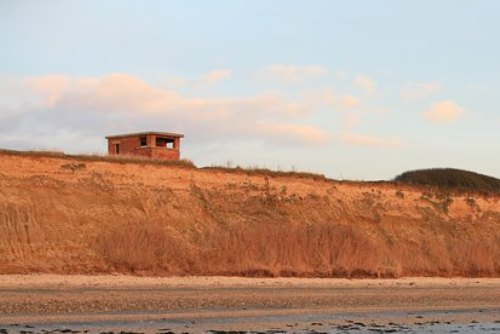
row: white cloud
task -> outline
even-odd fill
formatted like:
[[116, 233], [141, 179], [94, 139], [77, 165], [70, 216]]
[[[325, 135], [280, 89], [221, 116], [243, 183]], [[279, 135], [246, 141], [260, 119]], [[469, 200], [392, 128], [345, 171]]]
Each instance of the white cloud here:
[[[256, 140], [276, 145], [293, 145], [322, 146], [331, 140], [330, 134], [320, 127], [306, 124], [312, 111], [326, 107], [341, 113], [343, 131], [355, 127], [363, 113], [363, 107], [358, 97], [348, 94], [338, 93], [330, 89], [305, 92], [292, 97], [275, 93], [265, 93], [249, 96], [224, 98], [189, 97], [177, 91], [149, 83], [138, 77], [122, 73], [114, 73], [98, 77], [47, 76], [24, 79], [23, 91], [17, 96], [17, 103], [10, 103], [8, 108], [0, 108], [0, 125], [10, 124], [6, 127], [1, 127], [0, 143], [13, 142], [12, 138], [27, 140], [26, 133], [37, 139], [36, 145], [49, 144], [52, 148], [57, 140], [68, 133], [77, 134], [66, 141], [61, 141], [61, 149], [71, 150], [75, 148], [92, 147], [105, 135], [117, 132], [130, 132], [154, 129], [185, 133], [190, 142], [215, 144], [231, 141], [252, 142]], [[402, 145], [399, 138], [387, 138], [343, 132], [337, 137], [341, 142], [349, 145], [383, 147], [398, 147]], [[222, 71], [209, 74], [204, 78], [209, 84], [228, 78], [231, 73]]]
[[295, 84], [322, 77], [326, 75], [328, 71], [323, 67], [316, 65], [298, 66], [300, 65], [272, 64], [264, 68], [262, 72], [263, 77], [270, 79], [275, 79], [288, 84]]
[[364, 75], [358, 75], [354, 80], [354, 86], [355, 86], [364, 90], [368, 95], [372, 95], [375, 94], [376, 90], [376, 84], [375, 80], [368, 76]]
[[437, 82], [421, 83], [407, 82], [401, 91], [401, 96], [408, 100], [414, 100], [423, 99], [428, 97], [441, 90], [441, 84]]
[[388, 138], [381, 138], [376, 136], [368, 135], [362, 135], [351, 133], [345, 132], [340, 134], [340, 141], [346, 144], [360, 146], [368, 146], [390, 148], [398, 148], [402, 146], [402, 142], [400, 138], [396, 137]]
[[[17, 114], [16, 120], [8, 130], [0, 136], [5, 141], [8, 136], [29, 132], [34, 133], [40, 138], [48, 138], [62, 130], [78, 133], [82, 136], [96, 135], [100, 137], [113, 132], [124, 132], [157, 129], [160, 123], [170, 131], [186, 132], [191, 140], [219, 142], [239, 140], [253, 140], [258, 139], [284, 145], [319, 145], [324, 143], [327, 136], [324, 130], [304, 124], [300, 124], [311, 109], [311, 105], [300, 101], [293, 101], [277, 94], [270, 93], [244, 97], [220, 98], [207, 98], [187, 97], [173, 90], [165, 89], [148, 83], [137, 77], [121, 73], [116, 73], [98, 77], [47, 76], [25, 79], [31, 93], [23, 92], [14, 111], [10, 108], [8, 113], [0, 110], [0, 123], [11, 119], [13, 114]], [[211, 82], [227, 77], [228, 73], [219, 72], [206, 77]], [[29, 101], [43, 101], [34, 105]]]
[[427, 110], [423, 112], [423, 117], [424, 119], [433, 123], [448, 123], [456, 121], [464, 115], [465, 110], [454, 102], [449, 100], [436, 103], [430, 106]]

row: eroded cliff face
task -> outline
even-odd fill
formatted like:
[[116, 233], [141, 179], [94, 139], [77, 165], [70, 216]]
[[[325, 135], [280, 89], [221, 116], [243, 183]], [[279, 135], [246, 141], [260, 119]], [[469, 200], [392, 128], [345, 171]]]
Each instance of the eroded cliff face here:
[[140, 163], [122, 163], [0, 153], [0, 273], [52, 272], [57, 273], [127, 273], [161, 275], [198, 275], [387, 277], [416, 276], [500, 276], [500, 196], [450, 192], [391, 184], [350, 183], [306, 178], [187, 168]]

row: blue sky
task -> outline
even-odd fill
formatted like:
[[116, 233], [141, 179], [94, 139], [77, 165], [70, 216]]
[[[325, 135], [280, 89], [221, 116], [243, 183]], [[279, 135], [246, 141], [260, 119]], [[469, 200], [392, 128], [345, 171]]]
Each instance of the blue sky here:
[[199, 165], [226, 164], [312, 171], [343, 179], [388, 179], [408, 169], [439, 167], [464, 168], [500, 177], [500, 159], [497, 153], [500, 136], [499, 66], [500, 50], [498, 42], [500, 2], [496, 1], [258, 1], [0, 1], [0, 147], [14, 149], [40, 149], [63, 150], [69, 153], [103, 153], [105, 149], [104, 135], [143, 130], [176, 131], [186, 134], [181, 153]]

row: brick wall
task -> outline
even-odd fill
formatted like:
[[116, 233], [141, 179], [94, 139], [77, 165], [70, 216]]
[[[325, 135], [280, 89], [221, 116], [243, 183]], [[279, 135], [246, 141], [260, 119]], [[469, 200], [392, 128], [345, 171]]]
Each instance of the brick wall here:
[[[156, 139], [154, 135], [148, 135], [147, 137], [148, 147], [140, 147], [140, 136], [124, 137], [108, 139], [108, 154], [111, 155], [140, 156], [163, 160], [180, 160], [180, 149], [168, 149], [164, 147], [155, 147], [155, 141]], [[180, 142], [179, 138], [175, 138], [175, 147], [180, 147]], [[116, 144], [119, 144], [119, 153], [116, 152]]]

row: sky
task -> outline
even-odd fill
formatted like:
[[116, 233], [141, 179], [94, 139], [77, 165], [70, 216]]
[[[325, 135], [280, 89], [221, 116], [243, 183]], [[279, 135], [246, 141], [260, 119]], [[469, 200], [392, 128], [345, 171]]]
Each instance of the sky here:
[[346, 1], [324, 0], [180, 0], [176, 1], [82, 0], [11, 1], [0, 0], [0, 148], [20, 150], [55, 150], [70, 153], [106, 154], [106, 135], [146, 131], [178, 132], [185, 135], [181, 149], [182, 157], [191, 160], [198, 166], [223, 165], [305, 171], [324, 174], [335, 179], [372, 180], [390, 179], [407, 170], [441, 167], [461, 168], [500, 177], [500, 46], [498, 42], [500, 1], [492, 0]]

